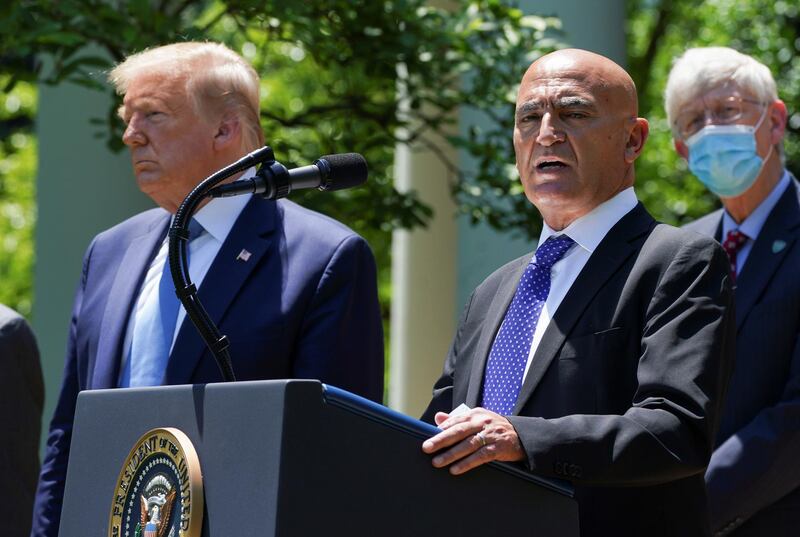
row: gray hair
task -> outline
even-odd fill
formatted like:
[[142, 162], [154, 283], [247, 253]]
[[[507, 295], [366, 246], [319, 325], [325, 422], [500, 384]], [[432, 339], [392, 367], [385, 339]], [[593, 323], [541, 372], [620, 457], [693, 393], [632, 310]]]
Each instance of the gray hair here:
[[677, 137], [674, 122], [681, 109], [690, 101], [710, 90], [732, 81], [736, 86], [764, 103], [770, 103], [778, 99], [776, 84], [769, 68], [752, 57], [727, 47], [704, 47], [687, 49], [683, 55], [676, 59], [669, 74], [664, 94], [665, 106], [669, 123]]
[[108, 78], [119, 95], [125, 95], [131, 81], [141, 74], [163, 73], [166, 77], [184, 79], [186, 95], [190, 98], [194, 111], [200, 116], [208, 119], [213, 114], [235, 114], [242, 124], [243, 140], [243, 151], [248, 152], [263, 146], [264, 138], [260, 123], [259, 78], [252, 66], [239, 55], [221, 43], [203, 42], [181, 42], [144, 50], [128, 57], [111, 71]]

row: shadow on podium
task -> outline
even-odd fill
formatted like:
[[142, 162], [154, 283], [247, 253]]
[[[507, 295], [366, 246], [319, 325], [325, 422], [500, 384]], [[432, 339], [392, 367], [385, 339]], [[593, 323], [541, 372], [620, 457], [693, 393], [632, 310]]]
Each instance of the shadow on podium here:
[[430, 457], [421, 451], [421, 443], [439, 429], [340, 389], [309, 380], [281, 380], [85, 391], [78, 396], [60, 530], [61, 536], [109, 535], [109, 522], [121, 472], [136, 441], [152, 429], [170, 427], [184, 432], [196, 450], [202, 475], [204, 511], [202, 537], [256, 536], [260, 537], [329, 536], [480, 536], [524, 535], [569, 537], [578, 535], [578, 508], [568, 484], [531, 475], [513, 464], [491, 463], [461, 476], [451, 476], [447, 470], [432, 468]]

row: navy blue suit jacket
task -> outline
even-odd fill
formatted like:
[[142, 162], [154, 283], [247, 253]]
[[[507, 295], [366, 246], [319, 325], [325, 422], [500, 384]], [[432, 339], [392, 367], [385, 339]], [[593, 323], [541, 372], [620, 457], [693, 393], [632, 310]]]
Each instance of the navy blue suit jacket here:
[[[199, 298], [222, 333], [228, 335], [233, 366], [238, 380], [297, 378], [317, 379], [380, 402], [383, 390], [383, 338], [377, 291], [375, 260], [366, 242], [343, 224], [287, 201], [269, 201], [254, 196], [243, 210], [213, 262], [199, 290]], [[76, 399], [80, 390], [116, 387], [128, 319], [147, 268], [165, 236], [170, 216], [164, 209], [154, 209], [135, 216], [96, 236], [87, 251], [73, 308], [62, 387], [51, 425], [34, 510], [33, 535], [57, 536]], [[222, 377], [212, 356], [188, 319], [181, 325], [164, 377], [165, 385], [217, 382]], [[243, 248], [252, 254], [246, 262], [236, 258]]]
[[[799, 185], [794, 179], [768, 217], [737, 278], [735, 293], [737, 340], [736, 364], [729, 388], [715, 449], [706, 474], [712, 527], [719, 535], [794, 535], [800, 525], [800, 351], [800, 213]], [[686, 226], [700, 233], [720, 239], [722, 230], [722, 209]]]

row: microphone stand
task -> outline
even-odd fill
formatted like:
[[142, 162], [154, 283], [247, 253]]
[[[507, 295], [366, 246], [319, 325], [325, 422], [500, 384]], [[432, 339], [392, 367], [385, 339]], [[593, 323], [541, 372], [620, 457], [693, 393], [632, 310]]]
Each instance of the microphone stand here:
[[188, 317], [194, 325], [216, 361], [225, 382], [236, 381], [228, 349], [229, 343], [227, 336], [222, 335], [199, 300], [197, 289], [190, 279], [188, 268], [186, 247], [189, 239], [188, 224], [198, 205], [204, 198], [209, 197], [209, 190], [225, 179], [260, 163], [270, 167], [276, 164], [273, 151], [268, 145], [251, 153], [208, 177], [195, 187], [183, 201], [177, 211], [172, 225], [169, 230], [168, 261], [177, 296], [183, 305]]

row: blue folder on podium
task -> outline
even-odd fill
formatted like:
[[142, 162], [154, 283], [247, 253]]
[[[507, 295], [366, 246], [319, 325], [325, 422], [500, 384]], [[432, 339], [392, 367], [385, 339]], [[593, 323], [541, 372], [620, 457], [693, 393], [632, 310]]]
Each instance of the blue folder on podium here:
[[[514, 464], [492, 463], [461, 476], [452, 476], [446, 470], [431, 467], [430, 457], [421, 451], [421, 442], [439, 430], [430, 425], [334, 387], [307, 379], [84, 391], [78, 397], [64, 500], [60, 536], [112, 535], [109, 522], [119, 492], [120, 474], [137, 442], [147, 432], [157, 428], [178, 428], [194, 446], [202, 473], [203, 502], [201, 537], [258, 536], [275, 537], [316, 536], [424, 536], [424, 535], [481, 536], [495, 535], [578, 536], [578, 508], [568, 484], [533, 476]], [[164, 504], [163, 493], [151, 503], [143, 496], [141, 511]], [[180, 516], [180, 504], [165, 516]], [[130, 525], [118, 535], [135, 535]]]

